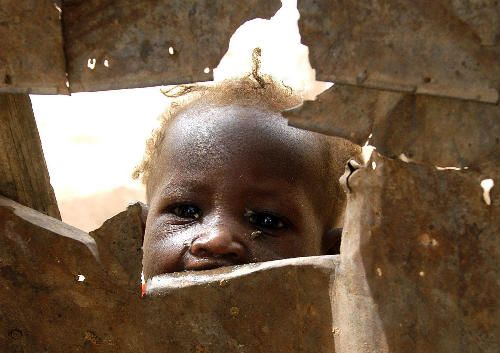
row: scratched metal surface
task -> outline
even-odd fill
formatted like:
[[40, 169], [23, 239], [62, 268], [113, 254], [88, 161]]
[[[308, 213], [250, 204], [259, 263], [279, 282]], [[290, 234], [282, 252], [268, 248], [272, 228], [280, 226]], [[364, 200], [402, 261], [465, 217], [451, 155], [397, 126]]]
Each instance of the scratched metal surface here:
[[370, 144], [375, 146], [380, 153], [390, 157], [398, 157], [402, 155], [411, 160], [444, 167], [466, 167], [478, 170], [487, 170], [500, 162], [500, 105], [425, 95], [413, 94], [337, 84], [319, 96], [317, 100], [308, 102], [296, 109], [285, 113], [290, 125], [331, 135], [343, 137], [361, 145], [365, 143], [371, 135]]
[[347, 180], [349, 187], [346, 223], [342, 240], [340, 264], [336, 278], [334, 325], [339, 333], [336, 337], [336, 352], [360, 353], [365, 351], [402, 353], [407, 352], [425, 353], [430, 352], [483, 352], [494, 353], [498, 351], [500, 303], [499, 299], [500, 251], [498, 232], [500, 228], [500, 192], [496, 186], [490, 191], [491, 205], [485, 202], [480, 184], [481, 176], [471, 171], [438, 170], [431, 166], [388, 159], [374, 153], [366, 166], [354, 172]]
[[298, 0], [301, 16], [299, 23], [303, 43], [309, 46], [311, 64], [317, 71], [318, 79], [364, 86], [490, 102], [498, 102], [500, 85], [500, 4], [494, 0], [477, 1], [467, 0], [448, 1], [444, 0], [409, 1], [405, 0], [370, 1], [358, 0], [352, 1], [330, 0]]
[[[161, 1], [143, 0], [69, 0], [64, 2], [63, 11], [65, 46], [72, 92], [104, 90], [170, 84], [187, 83], [212, 79], [212, 71], [227, 50], [230, 37], [238, 27], [246, 21], [257, 17], [270, 18], [281, 6], [280, 0], [254, 0], [241, 2], [204, 0], [200, 1], [188, 0]], [[88, 69], [89, 60], [95, 59], [95, 69]], [[206, 67], [210, 69], [209, 73], [203, 72]], [[104, 65], [106, 59], [108, 67]]]
[[[150, 296], [140, 298], [140, 279], [142, 255], [142, 226], [139, 205], [134, 205], [106, 222], [102, 227], [89, 235], [77, 229], [6, 199], [0, 198], [0, 342], [0, 352], [102, 352], [110, 353], [197, 352], [224, 353], [228, 352], [253, 353], [289, 352], [326, 353], [333, 351], [332, 316], [329, 290], [338, 264], [338, 256], [312, 257], [217, 269], [195, 274], [191, 273], [165, 275], [158, 279]], [[84, 281], [78, 281], [78, 275], [86, 276]], [[99, 263], [93, 255], [98, 249]]]
[[16, 0], [0, 0], [0, 92], [20, 93], [67, 94], [62, 33], [60, 19], [60, 13], [56, 6], [61, 1], [41, 0], [20, 1]]

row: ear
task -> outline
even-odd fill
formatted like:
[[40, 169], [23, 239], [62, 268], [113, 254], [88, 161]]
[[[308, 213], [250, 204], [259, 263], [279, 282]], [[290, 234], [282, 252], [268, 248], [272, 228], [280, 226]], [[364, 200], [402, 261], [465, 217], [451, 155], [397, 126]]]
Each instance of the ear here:
[[335, 255], [340, 254], [340, 249], [342, 232], [342, 228], [335, 228], [330, 230], [323, 235], [322, 246], [322, 254], [327, 255]]

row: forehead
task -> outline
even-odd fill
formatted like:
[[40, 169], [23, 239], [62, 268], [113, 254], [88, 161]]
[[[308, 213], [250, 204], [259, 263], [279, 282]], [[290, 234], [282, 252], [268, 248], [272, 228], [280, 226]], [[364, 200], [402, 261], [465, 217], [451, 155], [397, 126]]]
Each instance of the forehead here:
[[214, 173], [221, 172], [229, 177], [244, 174], [263, 179], [272, 178], [286, 182], [303, 181], [309, 182], [320, 175], [319, 170], [325, 168], [322, 148], [317, 134], [289, 127], [286, 120], [279, 114], [254, 107], [230, 106], [199, 106], [183, 111], [168, 123], [159, 156], [153, 170], [152, 176], [155, 183], [181, 171], [185, 178], [202, 178]]

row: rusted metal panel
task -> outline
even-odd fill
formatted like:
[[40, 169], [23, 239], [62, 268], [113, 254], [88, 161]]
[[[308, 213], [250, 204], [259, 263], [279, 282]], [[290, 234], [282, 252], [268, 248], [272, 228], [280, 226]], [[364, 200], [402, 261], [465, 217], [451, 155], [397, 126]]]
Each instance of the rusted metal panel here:
[[482, 169], [487, 163], [500, 164], [500, 106], [496, 105], [438, 97], [415, 95], [410, 95], [401, 100], [393, 111], [375, 123], [373, 127], [373, 135], [371, 142], [381, 154], [393, 157], [403, 154], [408, 158], [443, 167], [453, 166], [462, 168], [466, 167], [478, 170]]
[[390, 90], [421, 93], [497, 103], [499, 98], [500, 80], [500, 46], [498, 42], [500, 37], [500, 9], [497, 1], [491, 0], [481, 2], [465, 0], [454, 1], [434, 0], [419, 1], [391, 0], [381, 2], [326, 0], [298, 0], [301, 16], [299, 23], [303, 43], [309, 46], [311, 64], [317, 71], [317, 79]]
[[285, 113], [290, 125], [331, 135], [343, 137], [362, 145], [370, 138], [370, 144], [374, 145], [380, 153], [390, 157], [398, 157], [404, 154], [404, 158], [444, 167], [466, 167], [483, 170], [485, 164], [500, 162], [500, 106], [492, 104], [432, 96], [404, 93], [337, 84], [319, 96], [318, 100], [306, 102], [302, 107]]
[[143, 252], [137, 246], [141, 243], [142, 225], [139, 206], [135, 205], [107, 222], [103, 227], [92, 233], [96, 239], [70, 226], [6, 199], [0, 197], [0, 344], [6, 351], [41, 352], [104, 352], [108, 353], [201, 352], [221, 353], [232, 352], [304, 352], [317, 353], [333, 351], [333, 336], [331, 330], [332, 315], [329, 289], [333, 282], [339, 256], [332, 256], [290, 259], [218, 269], [203, 272], [172, 274], [153, 278], [146, 297], [140, 298], [140, 266]]
[[300, 107], [283, 113], [292, 126], [329, 135], [342, 137], [348, 139], [357, 144], [362, 145], [367, 141], [372, 131], [374, 123], [390, 113], [403, 97], [404, 93], [362, 88], [336, 84], [326, 91], [319, 95], [315, 101], [307, 101]]
[[65, 62], [63, 48], [63, 43], [59, 9], [60, 1], [42, 0], [30, 0], [26, 1], [10, 0], [0, 0], [0, 92], [52, 94], [67, 94]]
[[[97, 280], [98, 269], [95, 265], [96, 248], [93, 239], [84, 232], [0, 196], [0, 285], [2, 289], [0, 296], [0, 346], [4, 352], [30, 352], [57, 351], [58, 346], [50, 342], [58, 342], [62, 351], [71, 352], [81, 352], [87, 324], [93, 325], [86, 308], [96, 305], [96, 298], [103, 298], [97, 291], [94, 297], [89, 295], [93, 290], [87, 285]], [[78, 282], [78, 274], [85, 274], [88, 282]], [[79, 327], [72, 329], [64, 326], [70, 322]]]
[[50, 180], [29, 96], [24, 94], [0, 94], [0, 195], [8, 197], [24, 205], [56, 218], [61, 218], [54, 192]]
[[[212, 79], [212, 69], [216, 67], [228, 47], [229, 39], [236, 29], [246, 21], [258, 17], [270, 18], [280, 8], [280, 1], [256, 0], [241, 2], [201, 0], [176, 0], [172, 1], [134, 0], [69, 0], [64, 2], [63, 15], [66, 54], [68, 61], [68, 69], [72, 92], [102, 90], [204, 81]], [[204, 72], [205, 68], [210, 68], [209, 73]]]
[[[153, 335], [160, 346], [169, 347], [172, 351], [185, 352], [253, 352], [258, 353], [277, 352], [328, 353], [333, 352], [332, 315], [329, 291], [337, 261], [337, 256], [324, 256], [281, 260], [213, 270], [195, 274], [191, 273], [166, 275], [153, 278], [151, 285], [151, 292], [161, 297], [153, 297], [148, 300], [157, 302], [156, 308], [149, 304], [148, 319]], [[168, 320], [173, 320], [176, 324], [166, 325], [165, 320], [158, 312], [169, 312]], [[171, 336], [161, 334], [172, 330], [178, 330]], [[162, 298], [163, 304], [157, 301]]]
[[140, 281], [142, 270], [142, 247], [144, 230], [144, 226], [141, 215], [142, 211], [141, 203], [137, 202], [136, 204], [131, 205], [124, 211], [107, 220], [102, 226], [89, 233], [95, 239], [100, 255], [100, 262], [110, 278], [113, 278], [113, 282], [118, 284], [124, 288], [128, 287], [132, 292], [137, 292], [140, 285]]
[[344, 228], [339, 269], [337, 273], [335, 294], [336, 304], [334, 324], [338, 329], [335, 351], [355, 353], [368, 351], [383, 352], [497, 352], [500, 327], [498, 320], [500, 313], [499, 291], [500, 251], [498, 232], [500, 228], [500, 195], [496, 187], [491, 190], [491, 205], [485, 204], [478, 174], [468, 171], [440, 171], [433, 167], [383, 158], [374, 153], [367, 165], [351, 174], [347, 180], [349, 188], [346, 223]]

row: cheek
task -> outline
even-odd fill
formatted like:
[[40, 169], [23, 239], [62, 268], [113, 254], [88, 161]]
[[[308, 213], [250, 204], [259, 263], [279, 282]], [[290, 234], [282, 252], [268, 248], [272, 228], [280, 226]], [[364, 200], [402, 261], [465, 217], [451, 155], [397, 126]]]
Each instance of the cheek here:
[[305, 234], [304, 241], [304, 247], [306, 254], [305, 256], [316, 256], [323, 255], [322, 246], [324, 232], [323, 227], [318, 226], [314, 226]]
[[325, 221], [317, 214], [311, 213], [310, 221], [307, 225], [303, 234], [304, 244], [305, 249], [307, 249], [307, 256], [315, 256], [322, 255], [322, 247], [323, 237], [326, 231]]
[[258, 262], [275, 260], [287, 258], [320, 255], [320, 250], [319, 243], [315, 240], [317, 237], [315, 232], [314, 234], [301, 232], [272, 237], [258, 239], [250, 244], [251, 251], [253, 255], [253, 261]]
[[145, 232], [143, 248], [143, 269], [145, 278], [147, 279], [160, 274], [182, 271], [182, 258], [186, 248], [185, 244], [190, 242], [192, 235], [189, 229], [170, 229], [159, 222], [148, 222]]
[[330, 213], [326, 210], [322, 210], [319, 206], [319, 210], [311, 205], [310, 207], [305, 208], [303, 221], [301, 229], [301, 236], [305, 254], [305, 256], [315, 256], [322, 255], [322, 247], [323, 237], [328, 228], [328, 221], [332, 216], [325, 216], [325, 214]]
[[299, 248], [295, 243], [290, 241], [289, 237], [284, 236], [279, 238], [265, 239], [259, 239], [252, 243], [250, 246], [252, 257], [252, 262], [259, 262], [270, 261], [288, 258], [301, 256]]
[[313, 221], [311, 225], [303, 228], [293, 233], [286, 236], [268, 239], [261, 242], [256, 250], [261, 255], [269, 256], [271, 250], [273, 254], [278, 254], [280, 258], [286, 258], [310, 256], [317, 256], [322, 254], [321, 243], [322, 245], [322, 234], [321, 227], [317, 226]]

